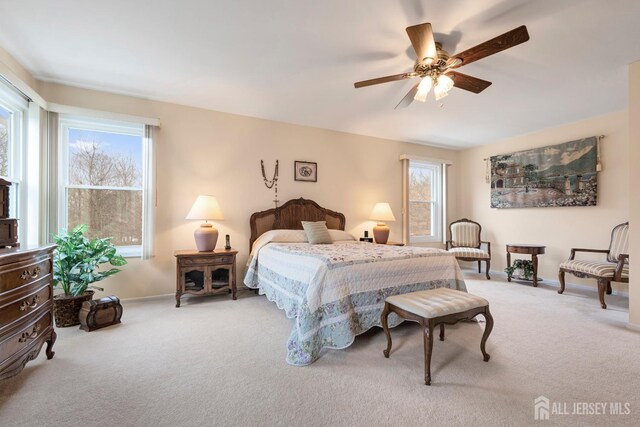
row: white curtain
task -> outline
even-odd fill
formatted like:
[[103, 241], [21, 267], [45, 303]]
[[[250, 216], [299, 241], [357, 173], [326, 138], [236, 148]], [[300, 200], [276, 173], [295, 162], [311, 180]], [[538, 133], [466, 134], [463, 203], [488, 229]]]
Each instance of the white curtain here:
[[155, 153], [153, 139], [153, 130], [154, 126], [149, 125], [145, 125], [145, 133], [143, 145], [144, 154], [143, 157], [143, 176], [145, 181], [143, 184], [144, 188], [143, 193], [143, 230], [142, 259], [150, 259], [154, 254], [154, 243], [155, 211], [157, 204], [156, 178]]

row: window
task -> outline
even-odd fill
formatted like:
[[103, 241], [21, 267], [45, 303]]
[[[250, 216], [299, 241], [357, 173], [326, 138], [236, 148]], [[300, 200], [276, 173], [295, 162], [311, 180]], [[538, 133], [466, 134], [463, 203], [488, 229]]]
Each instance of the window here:
[[[27, 198], [21, 197], [21, 184], [23, 180], [22, 154], [26, 136], [27, 123], [28, 100], [0, 81], [0, 177], [12, 183], [10, 188], [9, 213], [11, 218], [21, 219], [23, 211], [19, 205]], [[19, 241], [23, 241], [24, 231], [19, 227], [20, 236]]]
[[60, 163], [59, 226], [63, 229], [71, 229], [80, 224], [88, 225], [88, 237], [113, 237], [112, 242], [123, 256], [138, 256], [142, 255], [143, 236], [147, 235], [145, 228], [149, 227], [149, 220], [145, 218], [145, 199], [148, 193], [150, 144], [149, 138], [145, 138], [145, 125], [60, 115], [59, 123]]
[[442, 194], [442, 164], [421, 161], [409, 160], [408, 169], [407, 185], [408, 199], [406, 203], [408, 232], [409, 243], [419, 243], [440, 241], [442, 234], [443, 203]]

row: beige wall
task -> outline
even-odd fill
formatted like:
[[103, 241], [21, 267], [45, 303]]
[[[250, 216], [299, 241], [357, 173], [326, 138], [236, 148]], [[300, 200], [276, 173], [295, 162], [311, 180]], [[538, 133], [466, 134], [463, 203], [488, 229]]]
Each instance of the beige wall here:
[[[192, 233], [199, 223], [183, 219], [198, 194], [217, 195], [226, 219], [215, 224], [221, 235], [230, 234], [232, 245], [239, 250], [239, 273], [243, 273], [248, 251], [249, 217], [252, 212], [273, 207], [273, 191], [265, 188], [260, 170], [260, 159], [265, 160], [267, 175], [272, 174], [276, 158], [280, 162], [279, 197], [283, 201], [299, 197], [311, 198], [325, 207], [343, 212], [347, 219], [347, 230], [358, 236], [375, 224], [366, 220], [375, 202], [389, 201], [398, 220], [390, 224], [392, 240], [401, 240], [401, 153], [452, 160], [450, 189], [457, 188], [457, 152], [395, 141], [385, 140], [222, 113], [171, 104], [43, 83], [40, 92], [48, 102], [121, 113], [160, 118], [162, 127], [155, 133], [157, 160], [157, 205], [155, 258], [149, 261], [132, 260], [123, 272], [104, 283], [108, 293], [114, 293], [123, 298], [172, 293], [176, 289], [173, 250], [195, 248]], [[293, 176], [294, 159], [318, 162], [318, 183], [295, 182]], [[457, 215], [455, 200], [449, 208], [450, 219]]]
[[[571, 247], [607, 248], [612, 227], [617, 224], [628, 220], [629, 196], [628, 125], [626, 112], [607, 115], [525, 135], [464, 151], [460, 154], [461, 188], [458, 212], [481, 223], [483, 227], [483, 238], [492, 242], [492, 269], [501, 271], [506, 267], [505, 245], [509, 243], [536, 243], [546, 245], [546, 254], [539, 258], [539, 269], [541, 277], [558, 281], [558, 265], [568, 257]], [[508, 209], [490, 209], [490, 185], [485, 182], [485, 157], [559, 143], [601, 134], [606, 136], [601, 145], [602, 172], [598, 173], [598, 204], [594, 207], [575, 207]], [[594, 281], [586, 281], [567, 276], [567, 283], [580, 283], [595, 287]], [[626, 292], [626, 285], [621, 284], [616, 288]]]
[[9, 81], [9, 82], [31, 98], [34, 102], [44, 108], [44, 101], [38, 93], [40, 82], [33, 77], [28, 71], [5, 50], [0, 46], [0, 75]]
[[[640, 329], [640, 280], [635, 272], [640, 270], [636, 267], [632, 267], [633, 261], [637, 267], [637, 260], [640, 255], [640, 213], [640, 193], [637, 188], [640, 181], [640, 168], [636, 167], [631, 168], [629, 176], [629, 186], [635, 190], [629, 192], [630, 202], [630, 219], [633, 224], [630, 229], [631, 233], [630, 248], [630, 259], [635, 260], [630, 262], [631, 272], [629, 291], [630, 295], [630, 322]], [[634, 160], [634, 163], [640, 159], [640, 61], [630, 64], [629, 73], [629, 137], [630, 141], [628, 153], [628, 158]]]

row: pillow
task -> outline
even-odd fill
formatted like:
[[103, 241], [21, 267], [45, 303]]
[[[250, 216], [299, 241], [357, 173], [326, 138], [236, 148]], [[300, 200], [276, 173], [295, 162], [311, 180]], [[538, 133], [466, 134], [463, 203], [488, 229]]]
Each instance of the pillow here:
[[341, 230], [329, 229], [329, 233], [333, 241], [333, 242], [342, 241], [355, 241], [357, 240], [354, 236], [347, 232]]
[[264, 232], [259, 238], [254, 241], [251, 252], [251, 256], [255, 252], [259, 251], [262, 247], [269, 243], [297, 243], [308, 242], [304, 230], [291, 230], [277, 229]]
[[301, 221], [304, 230], [308, 240], [310, 244], [328, 244], [333, 242], [326, 225], [326, 221], [308, 222], [310, 221]]

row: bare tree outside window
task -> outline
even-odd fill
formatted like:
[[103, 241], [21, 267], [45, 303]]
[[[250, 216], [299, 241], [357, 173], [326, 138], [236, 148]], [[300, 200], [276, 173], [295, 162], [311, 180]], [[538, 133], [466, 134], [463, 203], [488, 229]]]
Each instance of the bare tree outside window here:
[[112, 242], [117, 246], [136, 246], [142, 244], [142, 163], [141, 159], [142, 141], [141, 137], [133, 135], [124, 136], [107, 132], [81, 131], [69, 129], [69, 183], [67, 187], [67, 228], [71, 229], [79, 224], [89, 225], [88, 237], [113, 237]]
[[434, 206], [434, 202], [432, 197], [433, 177], [433, 171], [429, 169], [418, 167], [409, 167], [409, 232], [411, 236], [432, 236], [432, 214]]
[[11, 113], [0, 106], [0, 176], [7, 177], [9, 174], [9, 130], [11, 117]]

